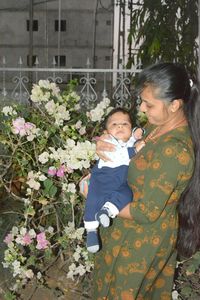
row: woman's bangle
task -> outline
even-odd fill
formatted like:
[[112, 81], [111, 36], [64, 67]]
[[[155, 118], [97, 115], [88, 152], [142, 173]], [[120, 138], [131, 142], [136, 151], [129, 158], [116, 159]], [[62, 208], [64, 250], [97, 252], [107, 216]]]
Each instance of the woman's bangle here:
[[100, 140], [100, 137], [98, 136], [96, 136], [92, 138], [93, 139], [91, 140], [96, 142]]

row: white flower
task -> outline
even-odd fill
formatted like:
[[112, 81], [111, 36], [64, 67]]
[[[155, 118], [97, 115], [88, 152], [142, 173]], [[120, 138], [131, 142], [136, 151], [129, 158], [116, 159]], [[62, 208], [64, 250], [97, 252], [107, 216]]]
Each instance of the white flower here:
[[15, 235], [18, 234], [19, 230], [18, 227], [14, 226], [13, 225], [11, 232], [14, 236]]
[[67, 192], [69, 192], [75, 194], [76, 192], [76, 187], [74, 183], [69, 183], [68, 185]]
[[80, 128], [79, 133], [80, 135], [84, 135], [86, 132], [86, 127], [84, 126]]
[[39, 80], [38, 85], [40, 85], [38, 86], [42, 88], [49, 89], [50, 88], [50, 84], [49, 80]]
[[[24, 205], [28, 206], [31, 202], [30, 199], [26, 198], [23, 198], [24, 204]], [[30, 188], [30, 190], [31, 190], [31, 189]], [[27, 194], [26, 193], [26, 195], [27, 195]]]
[[49, 114], [49, 115], [53, 115], [55, 113], [56, 109], [56, 105], [54, 101], [52, 100], [48, 102], [45, 106], [46, 109]]
[[38, 177], [39, 181], [44, 181], [48, 178], [43, 174], [39, 175], [39, 179]]
[[9, 265], [11, 265], [7, 262], [2, 262], [3, 268], [9, 268]]
[[12, 264], [12, 265], [14, 269], [13, 273], [13, 277], [15, 277], [20, 274], [21, 274], [21, 266], [19, 261], [15, 260]]
[[40, 154], [38, 158], [39, 162], [43, 163], [41, 164], [46, 164], [44, 163], [48, 162], [49, 158], [49, 153], [45, 151], [46, 152], [42, 152], [44, 153]]
[[75, 261], [79, 262], [77, 261], [79, 260], [81, 256], [79, 252], [75, 252], [73, 255], [73, 259], [74, 257]]
[[74, 204], [76, 199], [74, 194], [70, 196], [70, 203], [73, 204]]
[[175, 289], [172, 293], [172, 299], [174, 300], [178, 300], [179, 299], [179, 295], [177, 291]]
[[28, 179], [26, 183], [28, 183], [26, 184], [30, 186], [29, 187], [35, 190], [39, 190], [40, 186], [40, 184], [37, 180], [38, 178], [38, 174], [33, 172], [34, 171], [30, 171], [28, 174], [28, 178], [26, 179]]
[[77, 104], [74, 106], [74, 110], [77, 111], [80, 109], [80, 104]]
[[76, 130], [77, 129], [80, 129], [82, 125], [82, 121], [79, 120], [75, 125]]
[[107, 110], [109, 105], [110, 105], [110, 100], [107, 98], [103, 98], [103, 100], [99, 103], [97, 104], [96, 108], [92, 110], [89, 112], [87, 112], [87, 116], [94, 122], [100, 122], [103, 118], [106, 113]]
[[54, 231], [54, 228], [51, 226], [49, 226], [46, 231], [50, 233], [51, 235]]
[[20, 230], [20, 234], [24, 236], [26, 234], [27, 230], [25, 227], [21, 227]]
[[66, 142], [66, 148], [69, 148], [67, 147], [72, 148], [75, 146], [75, 141], [72, 139], [67, 139]]
[[30, 229], [29, 232], [29, 234], [31, 238], [35, 238], [36, 237], [36, 233], [34, 229]]
[[[32, 194], [32, 190], [29, 188], [27, 188], [26, 191], [26, 195], [29, 196]], [[28, 205], [28, 200], [27, 203]], [[26, 204], [26, 203], [25, 202], [25, 204]]]
[[84, 265], [80, 264], [79, 264], [76, 269], [75, 274], [75, 275], [79, 275], [82, 276], [86, 273], [86, 269]]
[[61, 129], [65, 132], [68, 131], [69, 127], [70, 126], [66, 125]]
[[4, 107], [3, 107], [2, 112], [5, 116], [12, 115], [10, 116], [14, 115], [17, 115], [17, 112], [10, 106], [6, 106]]
[[29, 269], [25, 271], [25, 276], [30, 279], [34, 277], [34, 274], [32, 270], [30, 269]]
[[58, 106], [54, 115], [55, 119], [55, 123], [58, 125], [63, 125], [63, 121], [66, 121], [70, 119], [70, 116], [69, 111], [67, 111], [65, 106], [63, 105], [59, 105], [61, 106]]
[[39, 281], [42, 277], [42, 276], [41, 272], [38, 272], [37, 274], [37, 278]]

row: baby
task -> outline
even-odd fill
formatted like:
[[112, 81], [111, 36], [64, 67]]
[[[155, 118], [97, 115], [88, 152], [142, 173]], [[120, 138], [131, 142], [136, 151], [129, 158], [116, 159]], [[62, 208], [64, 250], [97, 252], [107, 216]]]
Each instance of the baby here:
[[[127, 183], [127, 173], [130, 160], [145, 144], [143, 141], [139, 141], [142, 137], [144, 130], [141, 128], [132, 129], [132, 121], [130, 113], [126, 110], [122, 108], [114, 108], [107, 116], [105, 120], [105, 128], [104, 133], [108, 133], [110, 137], [107, 141], [114, 144], [116, 149], [114, 152], [105, 152], [106, 155], [111, 161], [103, 161], [101, 158], [92, 169], [89, 181], [88, 192], [86, 202], [84, 218], [84, 224], [87, 234], [87, 251], [94, 253], [100, 249], [100, 238], [97, 230], [100, 224], [104, 227], [108, 227], [110, 224], [110, 218], [115, 218], [121, 209], [133, 200], [133, 194]], [[87, 180], [83, 179], [80, 186], [82, 193], [87, 184]]]

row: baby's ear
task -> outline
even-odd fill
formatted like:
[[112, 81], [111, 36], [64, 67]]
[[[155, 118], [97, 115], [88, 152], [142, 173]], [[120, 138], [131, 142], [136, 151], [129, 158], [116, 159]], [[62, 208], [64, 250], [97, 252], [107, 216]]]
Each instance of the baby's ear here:
[[108, 132], [109, 131], [105, 130], [104, 129], [103, 134], [108, 134]]

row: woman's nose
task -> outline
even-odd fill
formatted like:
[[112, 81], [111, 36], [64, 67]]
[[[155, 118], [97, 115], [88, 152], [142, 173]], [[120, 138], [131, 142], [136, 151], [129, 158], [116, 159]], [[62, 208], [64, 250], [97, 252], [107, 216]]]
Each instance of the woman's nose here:
[[139, 110], [142, 112], [146, 112], [146, 105], [142, 102], [140, 105]]

